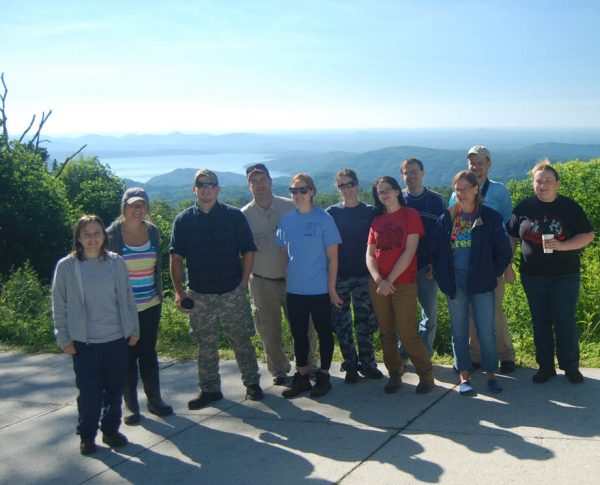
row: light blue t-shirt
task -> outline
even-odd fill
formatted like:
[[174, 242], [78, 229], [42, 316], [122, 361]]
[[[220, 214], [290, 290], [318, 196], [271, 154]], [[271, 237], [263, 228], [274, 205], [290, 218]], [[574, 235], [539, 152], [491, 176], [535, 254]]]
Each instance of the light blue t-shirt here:
[[331, 216], [321, 209], [313, 208], [309, 213], [301, 213], [297, 210], [293, 210], [283, 216], [276, 234], [276, 245], [287, 250], [288, 257], [287, 280], [286, 289], [288, 293], [304, 295], [328, 294], [328, 267], [327, 248], [332, 245], [342, 243], [341, 238], [335, 222]]
[[[512, 214], [512, 203], [510, 193], [504, 184], [489, 179], [489, 184], [488, 189], [482, 204], [495, 210], [500, 213], [505, 224], [508, 222]], [[449, 207], [453, 206], [456, 202], [456, 194], [453, 192], [450, 198], [448, 206]], [[480, 185], [480, 189], [483, 189], [483, 185]]]

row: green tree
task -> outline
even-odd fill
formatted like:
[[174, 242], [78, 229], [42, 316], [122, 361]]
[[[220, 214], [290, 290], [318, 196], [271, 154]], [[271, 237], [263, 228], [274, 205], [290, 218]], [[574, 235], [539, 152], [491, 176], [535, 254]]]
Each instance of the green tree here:
[[109, 166], [101, 163], [97, 157], [80, 157], [70, 161], [58, 169], [58, 177], [64, 184], [67, 196], [78, 215], [93, 214], [100, 216], [107, 225], [119, 215], [121, 198], [126, 188], [125, 181], [113, 174]]
[[52, 269], [58, 258], [66, 253], [70, 244], [72, 212], [63, 184], [48, 172], [45, 159], [39, 151], [17, 142], [0, 144], [0, 274], [6, 274], [13, 268], [20, 267], [26, 260], [30, 260], [34, 269], [46, 280], [50, 278]]

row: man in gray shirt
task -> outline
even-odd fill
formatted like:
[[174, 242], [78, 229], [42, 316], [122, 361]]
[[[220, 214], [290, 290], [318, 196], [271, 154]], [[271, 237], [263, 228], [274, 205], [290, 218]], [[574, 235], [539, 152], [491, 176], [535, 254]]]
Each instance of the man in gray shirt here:
[[[249, 188], [253, 196], [253, 200], [241, 209], [250, 226], [257, 249], [249, 282], [249, 287], [255, 324], [263, 343], [268, 369], [273, 376], [273, 382], [277, 385], [285, 385], [287, 374], [291, 368], [290, 362], [284, 351], [282, 341], [282, 308], [287, 319], [285, 271], [280, 258], [280, 250], [275, 244], [275, 235], [280, 220], [284, 214], [295, 209], [295, 205], [291, 199], [272, 195], [272, 181], [268, 170], [264, 164], [258, 163], [249, 166], [246, 170]], [[316, 334], [311, 324], [309, 335], [310, 342], [309, 365], [314, 365], [314, 350], [316, 343]]]

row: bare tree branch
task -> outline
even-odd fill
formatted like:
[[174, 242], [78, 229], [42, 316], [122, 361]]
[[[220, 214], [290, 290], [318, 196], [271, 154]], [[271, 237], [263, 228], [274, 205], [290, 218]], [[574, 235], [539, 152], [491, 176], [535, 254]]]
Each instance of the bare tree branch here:
[[65, 168], [69, 161], [70, 161], [76, 156], [85, 148], [87, 147], [87, 143], [86, 145], [81, 146], [76, 152], [69, 156], [64, 160], [55, 176], [59, 177], [63, 170]]
[[21, 143], [26, 135], [33, 125], [36, 119], [36, 115], [34, 114], [30, 123], [28, 127], [23, 133], [20, 138], [19, 141]]
[[4, 91], [0, 96], [1, 105], [0, 106], [0, 113], [1, 117], [0, 121], [2, 125], [2, 137], [6, 145], [8, 150], [10, 150], [7, 125], [7, 118], [5, 108], [5, 104], [8, 91], [4, 78], [4, 72], [0, 76]]
[[40, 140], [40, 134], [43, 127], [46, 122], [52, 113], [52, 112], [51, 108], [47, 114], [43, 112], [41, 120], [38, 126], [37, 132], [35, 134], [32, 138], [30, 143], [33, 145], [35, 142], [35, 149], [37, 150], [39, 146]]

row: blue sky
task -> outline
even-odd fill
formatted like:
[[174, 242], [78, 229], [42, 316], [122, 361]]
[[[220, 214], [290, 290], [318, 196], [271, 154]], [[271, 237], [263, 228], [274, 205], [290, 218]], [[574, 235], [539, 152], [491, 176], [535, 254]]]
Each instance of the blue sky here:
[[8, 88], [8, 126], [13, 136], [25, 129], [32, 114], [54, 109], [45, 131], [50, 134], [212, 132], [364, 128], [497, 127], [600, 127], [600, 42], [597, 32], [600, 19], [600, 3], [594, 0], [414, 1], [283, 1], [113, 1], [93, 2], [30, 0], [23, 2], [1, 0], [0, 71], [4, 72]]

